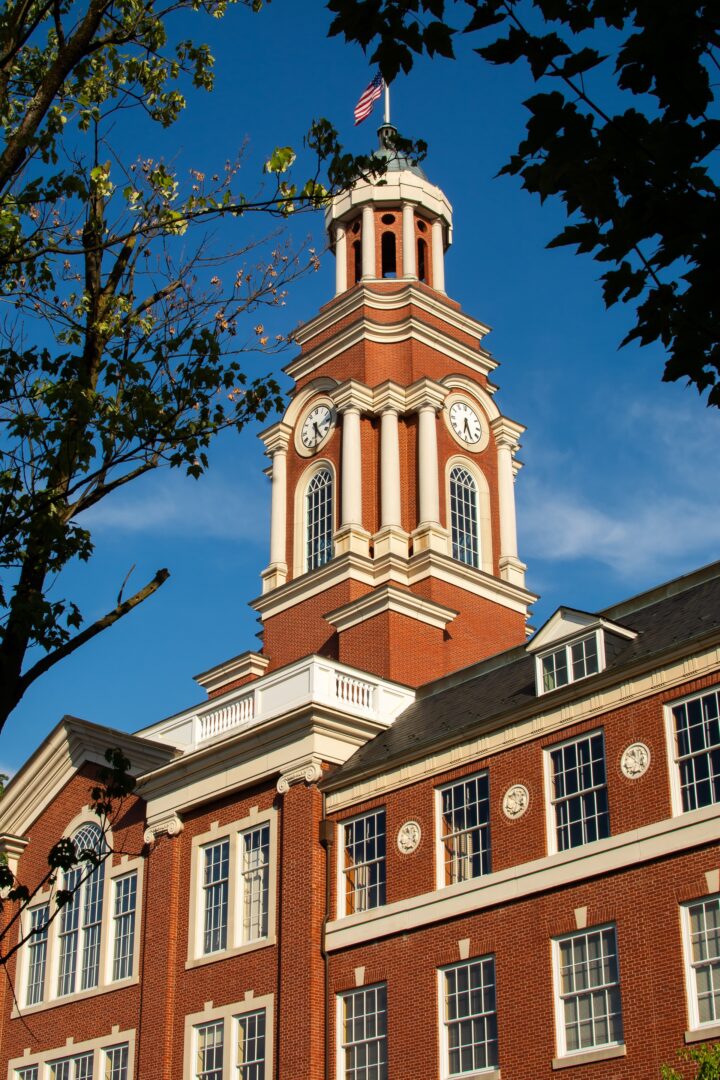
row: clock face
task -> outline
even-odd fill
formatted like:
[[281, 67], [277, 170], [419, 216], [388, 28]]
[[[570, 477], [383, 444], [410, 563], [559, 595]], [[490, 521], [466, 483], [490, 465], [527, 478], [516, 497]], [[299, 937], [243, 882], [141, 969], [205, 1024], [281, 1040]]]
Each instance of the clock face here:
[[464, 442], [470, 444], [479, 443], [482, 435], [482, 427], [480, 419], [472, 407], [463, 401], [455, 401], [449, 408], [449, 417], [452, 428], [456, 435]]
[[303, 424], [301, 432], [301, 439], [304, 446], [309, 449], [314, 449], [322, 442], [331, 429], [333, 419], [331, 410], [325, 403], [315, 407], [309, 414]]

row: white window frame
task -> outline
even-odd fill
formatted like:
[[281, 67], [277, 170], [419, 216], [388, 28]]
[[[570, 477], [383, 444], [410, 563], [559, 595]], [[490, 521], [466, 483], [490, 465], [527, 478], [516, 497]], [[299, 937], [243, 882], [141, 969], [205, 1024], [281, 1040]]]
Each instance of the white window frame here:
[[133, 1080], [134, 1074], [136, 1033], [134, 1029], [120, 1031], [119, 1026], [115, 1025], [110, 1034], [95, 1039], [82, 1042], [67, 1043], [62, 1046], [40, 1052], [26, 1050], [22, 1057], [11, 1059], [8, 1063], [8, 1080], [17, 1080], [22, 1069], [37, 1068], [38, 1080], [51, 1080], [52, 1075], [51, 1066], [65, 1060], [77, 1058], [87, 1054], [93, 1054], [93, 1080], [103, 1080], [105, 1075], [106, 1053], [115, 1048], [126, 1045], [128, 1049], [128, 1057], [127, 1080]]
[[[293, 576], [298, 577], [306, 573], [319, 571], [309, 571], [307, 565], [307, 493], [309, 485], [318, 472], [328, 469], [332, 478], [332, 534], [333, 544], [338, 525], [338, 504], [339, 488], [336, 468], [332, 461], [324, 457], [312, 461], [299, 478], [295, 488], [294, 507], [293, 548]], [[323, 569], [327, 564], [317, 570]]]
[[364, 994], [381, 989], [385, 990], [385, 1030], [384, 1035], [372, 1041], [384, 1040], [385, 1054], [385, 1074], [386, 1080], [391, 1076], [389, 1069], [388, 995], [388, 986], [386, 982], [380, 982], [365, 986], [361, 986], [339, 992], [336, 997], [336, 1068], [337, 1080], [346, 1080], [345, 1042], [344, 1037], [344, 1003], [347, 998]]
[[[276, 941], [277, 859], [277, 811], [273, 808], [262, 811], [253, 806], [246, 817], [221, 827], [216, 821], [208, 831], [193, 838], [191, 857], [191, 877], [188, 946], [186, 969], [222, 960], [228, 957], [273, 945]], [[267, 913], [267, 935], [260, 938], [247, 940], [243, 931], [244, 880], [243, 871], [244, 835], [265, 826], [269, 829]], [[229, 862], [226, 947], [209, 953], [204, 953], [204, 923], [205, 919], [203, 877], [205, 848], [225, 840], [229, 842]]]
[[445, 846], [443, 839], [443, 793], [457, 786], [483, 777], [487, 780], [488, 788], [488, 821], [485, 826], [488, 837], [489, 867], [487, 872], [463, 880], [478, 880], [492, 873], [492, 845], [490, 829], [490, 783], [488, 770], [484, 769], [470, 775], [457, 778], [436, 788], [435, 792], [436, 880], [438, 889], [445, 889], [461, 882], [446, 882]]
[[[34, 1005], [26, 1005], [30, 962], [30, 950], [27, 942], [19, 952], [17, 974], [18, 997], [20, 1008], [13, 1004], [12, 1017], [31, 1013], [108, 992], [119, 987], [136, 984], [139, 980], [139, 954], [141, 937], [144, 860], [141, 856], [132, 858], [123, 854], [119, 861], [111, 854], [104, 863], [104, 892], [100, 936], [99, 978], [97, 986], [60, 996], [58, 990], [62, 909], [48, 925], [45, 971], [42, 999]], [[116, 880], [135, 873], [137, 882], [134, 936], [130, 976], [113, 981], [113, 965], [115, 924], [113, 918]], [[21, 933], [29, 932], [33, 910], [49, 904], [51, 917], [55, 909], [54, 895], [49, 888], [41, 891], [21, 917]], [[66, 835], [73, 836], [84, 824], [97, 824], [97, 819], [83, 812], [67, 826]], [[109, 847], [113, 846], [112, 834], [108, 832], [106, 836]], [[82, 868], [89, 867], [88, 863], [81, 863]]]
[[[717, 904], [720, 913], [720, 894], [713, 894], [699, 897], [680, 905], [687, 1007], [689, 1030], [686, 1034], [686, 1041], [695, 1041], [702, 1038], [717, 1038], [720, 1034], [720, 1008], [716, 1019], [701, 1022], [699, 1016], [699, 1006], [697, 982], [692, 950], [692, 935], [690, 919], [690, 908], [711, 903]], [[718, 958], [718, 968], [720, 971], [720, 958]]]
[[[606, 666], [605, 641], [604, 631], [600, 627], [596, 629], [576, 635], [563, 642], [556, 642], [550, 647], [535, 655], [536, 692], [538, 696], [552, 693], [589, 678], [604, 671]], [[572, 647], [593, 637], [596, 643], [597, 659], [597, 671], [574, 677], [572, 659]], [[565, 652], [568, 676], [568, 680], [560, 686], [545, 689], [543, 669], [543, 659], [561, 652]]]
[[554, 776], [552, 758], [552, 754], [566, 746], [588, 740], [597, 735], [601, 735], [603, 744], [603, 754], [605, 765], [605, 788], [608, 793], [608, 836], [612, 835], [610, 815], [607, 758], [604, 731], [601, 727], [590, 731], [581, 733], [568, 739], [545, 746], [543, 753], [544, 761], [547, 846], [549, 854], [566, 854], [586, 848], [590, 844], [594, 844], [608, 838], [599, 837], [595, 840], [589, 841], [563, 849], [558, 845], [556, 803], [554, 796]]
[[451, 1023], [446, 1016], [446, 977], [448, 972], [476, 964], [481, 964], [491, 961], [493, 966], [493, 983], [495, 990], [495, 1007], [493, 1011], [497, 1032], [497, 978], [494, 954], [486, 954], [444, 966], [438, 969], [438, 996], [440, 1047], [440, 1063], [439, 1074], [442, 1080], [499, 1080], [501, 1074], [499, 1063], [479, 1070], [455, 1073], [450, 1073], [449, 1044], [448, 1032]]
[[714, 685], [665, 703], [664, 708], [666, 737], [668, 760], [670, 767], [670, 780], [671, 802], [673, 816], [680, 816], [688, 813], [709, 812], [711, 807], [720, 807], [720, 801], [707, 804], [694, 810], [685, 810], [683, 806], [681, 772], [675, 721], [673, 710], [694, 700], [702, 698], [714, 693], [720, 697], [720, 685]]
[[[563, 1065], [583, 1061], [600, 1060], [606, 1057], [620, 1056], [625, 1054], [624, 1031], [624, 1020], [621, 989], [622, 983], [620, 967], [617, 927], [614, 923], [606, 923], [559, 935], [552, 940], [553, 989], [556, 1033], [557, 1061]], [[565, 1016], [562, 989], [560, 953], [561, 944], [572, 939], [584, 938], [610, 930], [614, 933], [617, 974], [617, 982], [609, 985], [617, 987], [620, 1000], [620, 1011], [621, 1035], [620, 1039], [604, 1043], [594, 1044], [590, 1047], [568, 1050], [566, 1043]], [[604, 989], [604, 985], [595, 989]], [[590, 994], [593, 988], [588, 988]]]
[[[450, 493], [450, 476], [454, 468], [459, 467], [464, 469], [470, 474], [476, 485], [476, 504], [478, 539], [478, 565], [474, 566], [457, 560], [453, 560], [458, 567], [465, 567], [469, 570], [477, 569], [490, 574], [494, 573], [492, 534], [492, 525], [490, 491], [487, 479], [475, 461], [464, 455], [452, 455], [447, 461], [445, 467], [445, 489], [447, 532], [447, 555], [452, 558], [451, 502]], [[483, 423], [483, 431], [490, 431]], [[482, 448], [476, 446], [476, 451]]]
[[[338, 822], [337, 845], [337, 909], [339, 918], [355, 915], [360, 916], [368, 912], [380, 909], [387, 903], [387, 866], [388, 846], [387, 819], [387, 808], [384, 804], [344, 819]], [[376, 905], [359, 910], [350, 911], [348, 907], [347, 886], [347, 868], [345, 864], [345, 829], [348, 825], [383, 812], [385, 816], [385, 852], [383, 858], [385, 873], [385, 898], [382, 904]], [[381, 860], [372, 860], [378, 862]]]
[[255, 996], [253, 990], [245, 992], [244, 999], [224, 1006], [215, 1006], [213, 1001], [206, 1002], [203, 1011], [185, 1016], [183, 1068], [183, 1080], [195, 1080], [195, 1058], [197, 1047], [197, 1030], [205, 1025], [223, 1022], [223, 1080], [238, 1080], [239, 1068], [235, 1022], [244, 1016], [261, 1011], [265, 1011], [265, 1080], [273, 1080], [274, 1061], [273, 1057], [274, 1041], [274, 994]]

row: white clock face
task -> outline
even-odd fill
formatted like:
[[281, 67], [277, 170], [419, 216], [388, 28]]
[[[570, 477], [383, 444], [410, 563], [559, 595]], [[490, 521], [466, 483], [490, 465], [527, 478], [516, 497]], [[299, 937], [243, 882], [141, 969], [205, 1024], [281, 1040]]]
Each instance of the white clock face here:
[[449, 415], [452, 428], [459, 439], [468, 444], [479, 443], [482, 435], [482, 425], [477, 413], [465, 401], [456, 401], [450, 406]]
[[329, 432], [332, 425], [332, 410], [326, 405], [322, 404], [315, 407], [309, 414], [303, 424], [301, 434], [302, 443], [307, 449], [312, 449], [318, 446]]

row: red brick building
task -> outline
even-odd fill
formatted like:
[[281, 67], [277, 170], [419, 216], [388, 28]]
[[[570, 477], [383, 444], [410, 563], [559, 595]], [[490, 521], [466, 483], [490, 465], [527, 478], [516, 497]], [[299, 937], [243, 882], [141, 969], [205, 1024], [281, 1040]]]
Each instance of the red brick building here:
[[132, 736], [66, 716], [13, 780], [0, 804], [0, 843], [22, 882], [39, 881], [50, 845], [64, 834], [82, 848], [103, 842], [87, 803], [105, 748], [118, 745], [132, 761], [139, 783], [110, 836], [112, 854], [95, 872], [65, 883], [75, 896], [53, 919], [54, 895], [41, 892], [23, 918], [31, 937], [12, 960], [0, 991], [1, 1068], [11, 1080], [535, 1080], [565, 1069], [568, 1080], [653, 1079], [681, 1046], [720, 1037], [720, 563], [594, 614], [563, 607], [532, 637], [526, 623], [531, 602], [516, 544], [514, 483], [521, 426], [498, 410], [484, 327], [444, 294], [444, 257], [452, 237], [452, 207], [418, 166], [393, 158], [383, 184], [360, 183], [331, 206], [326, 221], [336, 260], [336, 296], [299, 333], [300, 354], [287, 369], [296, 386], [284, 418], [263, 433], [273, 483], [270, 560], [255, 607], [263, 624], [262, 645], [196, 677], [207, 699]]

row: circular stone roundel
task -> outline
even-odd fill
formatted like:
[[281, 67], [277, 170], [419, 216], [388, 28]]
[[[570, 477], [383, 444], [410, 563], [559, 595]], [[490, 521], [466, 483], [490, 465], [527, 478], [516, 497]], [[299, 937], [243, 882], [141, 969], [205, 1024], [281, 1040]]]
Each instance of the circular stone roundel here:
[[516, 820], [523, 816], [527, 809], [529, 804], [529, 793], [527, 788], [521, 784], [516, 784], [509, 788], [504, 795], [502, 806], [505, 816], [511, 820]]
[[415, 851], [420, 843], [421, 835], [421, 828], [418, 822], [414, 821], [408, 821], [401, 826], [397, 835], [397, 846], [400, 852], [404, 854], [409, 854]]
[[650, 750], [643, 742], [637, 742], [628, 746], [624, 751], [621, 757], [620, 765], [623, 775], [630, 779], [636, 779], [643, 775], [648, 769], [650, 762]]

